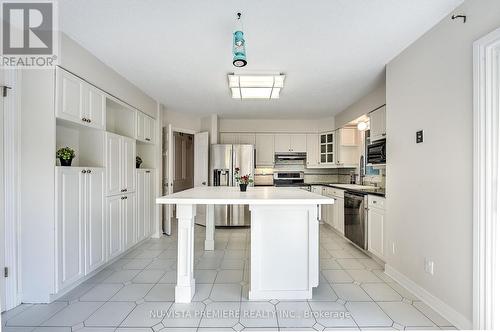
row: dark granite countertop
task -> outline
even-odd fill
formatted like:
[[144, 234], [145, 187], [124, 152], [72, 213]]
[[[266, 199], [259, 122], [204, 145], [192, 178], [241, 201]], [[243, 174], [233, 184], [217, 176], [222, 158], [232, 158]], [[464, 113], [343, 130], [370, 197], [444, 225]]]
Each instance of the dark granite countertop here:
[[365, 189], [361, 189], [355, 188], [357, 189], [350, 188], [348, 189], [344, 187], [341, 186], [344, 184], [337, 184], [339, 185], [329, 183], [319, 182], [308, 182], [304, 184], [307, 185], [318, 185], [335, 188], [343, 190], [350, 192], [369, 195], [374, 195], [382, 197], [385, 197], [385, 189], [381, 188]]

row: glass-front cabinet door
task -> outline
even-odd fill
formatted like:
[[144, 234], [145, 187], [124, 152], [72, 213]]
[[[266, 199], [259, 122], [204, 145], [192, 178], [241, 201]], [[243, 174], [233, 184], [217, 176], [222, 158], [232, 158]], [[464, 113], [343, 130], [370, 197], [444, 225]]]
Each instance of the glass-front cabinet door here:
[[334, 154], [334, 136], [335, 138], [334, 132], [326, 132], [328, 133], [324, 133], [320, 134], [320, 163], [322, 164], [326, 164], [335, 163]]

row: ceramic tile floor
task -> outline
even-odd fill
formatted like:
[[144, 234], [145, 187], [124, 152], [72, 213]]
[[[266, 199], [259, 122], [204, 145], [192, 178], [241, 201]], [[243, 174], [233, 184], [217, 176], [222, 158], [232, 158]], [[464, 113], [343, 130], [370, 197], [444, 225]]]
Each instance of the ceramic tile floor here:
[[309, 301], [248, 301], [248, 290], [250, 229], [216, 229], [215, 252], [203, 252], [204, 228], [197, 226], [195, 230], [195, 264], [196, 292], [192, 304], [173, 304], [176, 276], [176, 235], [147, 241], [59, 300], [50, 304], [32, 305], [24, 304], [1, 315], [4, 332], [19, 331], [53, 332], [66, 331], [96, 332], [189, 331], [305, 331], [353, 330], [454, 329], [451, 324], [383, 273], [383, 268], [326, 226], [320, 226], [320, 285], [314, 291], [313, 299]]

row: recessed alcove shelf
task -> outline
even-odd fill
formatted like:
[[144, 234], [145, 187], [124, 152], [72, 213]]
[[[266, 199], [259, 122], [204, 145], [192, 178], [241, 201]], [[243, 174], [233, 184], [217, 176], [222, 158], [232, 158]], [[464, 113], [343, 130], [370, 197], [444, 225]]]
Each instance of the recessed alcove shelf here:
[[136, 135], [136, 111], [130, 107], [123, 103], [110, 97], [106, 97], [106, 131], [135, 139]]
[[56, 124], [56, 149], [54, 152], [54, 158], [56, 161], [56, 166], [60, 165], [59, 161], [56, 157], [56, 152], [59, 148], [68, 147], [72, 148], [75, 152], [76, 155], [72, 162], [72, 166], [81, 167], [105, 167], [105, 152], [104, 131], [93, 129], [75, 124], [61, 119], [57, 119]]

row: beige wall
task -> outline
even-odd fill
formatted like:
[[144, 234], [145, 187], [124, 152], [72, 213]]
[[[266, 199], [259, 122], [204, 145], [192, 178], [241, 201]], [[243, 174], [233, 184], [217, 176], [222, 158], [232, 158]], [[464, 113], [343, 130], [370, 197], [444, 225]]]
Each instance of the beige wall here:
[[343, 111], [335, 116], [335, 120], [336, 128], [340, 128], [359, 117], [368, 113], [385, 104], [386, 102], [386, 87], [385, 83], [380, 84], [377, 88], [367, 95], [358, 101], [353, 104]]
[[[472, 202], [473, 106], [472, 45], [474, 41], [500, 26], [500, 0], [469, 0], [453, 12], [467, 15], [467, 23], [447, 17], [387, 65], [387, 151], [388, 155], [387, 172], [387, 220], [386, 229], [387, 249], [387, 263], [450, 307], [454, 314], [456, 324], [462, 324], [461, 328], [471, 327], [472, 313]], [[427, 256], [435, 262], [435, 273], [432, 277], [424, 272], [424, 260]], [[415, 144], [415, 131], [424, 129], [424, 144]], [[396, 248], [396, 254], [392, 254], [392, 242]]]
[[149, 115], [156, 118], [157, 103], [154, 99], [150, 97], [122, 76], [108, 66], [65, 34], [61, 32], [60, 37], [60, 66], [91, 83], [110, 94]]
[[163, 125], [166, 126], [169, 124], [171, 124], [173, 128], [180, 129], [197, 132], [201, 130], [201, 117], [196, 115], [182, 113], [169, 110], [163, 107]]
[[238, 119], [219, 119], [219, 132], [318, 132], [332, 130], [334, 129], [334, 118], [333, 117], [318, 119]]

